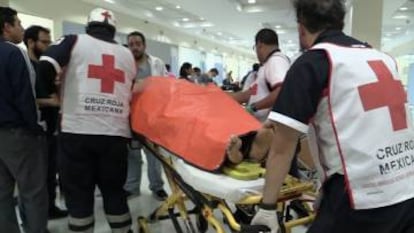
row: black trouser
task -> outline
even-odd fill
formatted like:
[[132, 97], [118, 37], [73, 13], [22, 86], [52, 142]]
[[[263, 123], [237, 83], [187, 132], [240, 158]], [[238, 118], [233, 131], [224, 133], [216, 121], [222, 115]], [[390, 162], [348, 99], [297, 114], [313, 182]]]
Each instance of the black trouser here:
[[92, 232], [94, 224], [93, 210], [94, 208], [94, 194], [95, 186], [98, 186], [102, 194], [106, 216], [113, 232], [126, 232], [130, 229], [131, 219], [127, 203], [126, 194], [123, 189], [127, 172], [127, 139], [119, 137], [104, 136], [84, 135], [62, 133], [59, 137], [59, 165], [62, 187], [65, 194], [65, 198], [69, 213], [69, 228], [70, 232]]
[[47, 135], [48, 153], [48, 168], [47, 181], [49, 206], [49, 210], [53, 208], [55, 205], [56, 193], [57, 181], [56, 177], [57, 171], [57, 140], [56, 136], [52, 135]]
[[414, 233], [414, 199], [409, 200], [392, 206], [380, 208], [364, 210], [355, 210], [350, 207], [349, 197], [345, 187], [344, 177], [340, 175], [334, 175], [324, 184], [324, 194], [319, 211], [314, 222], [307, 233]]

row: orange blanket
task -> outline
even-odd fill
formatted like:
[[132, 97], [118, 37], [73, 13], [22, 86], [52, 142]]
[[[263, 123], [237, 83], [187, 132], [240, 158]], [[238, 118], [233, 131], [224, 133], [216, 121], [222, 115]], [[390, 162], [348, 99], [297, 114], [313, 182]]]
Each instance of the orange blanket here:
[[170, 79], [162, 77], [153, 77], [146, 80], [144, 91], [134, 96], [131, 109], [132, 119], [132, 127], [135, 132], [162, 146], [196, 167], [209, 171], [218, 171], [225, 160], [225, 151], [231, 135], [242, 135], [259, 129], [262, 125], [235, 101], [219, 88], [212, 85], [207, 87], [199, 86], [184, 80]]

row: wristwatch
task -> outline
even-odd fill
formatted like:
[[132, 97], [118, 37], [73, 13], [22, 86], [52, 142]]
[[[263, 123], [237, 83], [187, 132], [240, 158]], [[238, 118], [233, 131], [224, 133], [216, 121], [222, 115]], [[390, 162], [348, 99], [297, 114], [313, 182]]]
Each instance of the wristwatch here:
[[253, 112], [257, 112], [258, 111], [254, 103], [253, 103], [249, 105], [251, 109]]

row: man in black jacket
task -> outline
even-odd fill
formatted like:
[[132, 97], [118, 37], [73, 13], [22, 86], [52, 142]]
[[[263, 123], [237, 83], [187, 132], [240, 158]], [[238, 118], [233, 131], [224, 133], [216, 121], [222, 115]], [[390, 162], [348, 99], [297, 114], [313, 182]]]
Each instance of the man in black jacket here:
[[[48, 174], [47, 179], [49, 207], [49, 218], [52, 219], [66, 217], [68, 212], [58, 208], [55, 203], [57, 182], [56, 177], [57, 171], [56, 166], [57, 141], [56, 137], [59, 113], [59, 101], [54, 83], [48, 84], [47, 80], [37, 75], [36, 80], [36, 91], [37, 101], [41, 114], [41, 119], [46, 125], [46, 134], [48, 149]], [[27, 48], [31, 63], [36, 72], [37, 67], [40, 57], [45, 51], [51, 43], [50, 30], [41, 26], [33, 25], [26, 29], [24, 35], [24, 42]]]
[[26, 233], [45, 233], [47, 224], [47, 190], [46, 186], [47, 154], [45, 148], [46, 144], [42, 129], [38, 122], [38, 112], [35, 101], [35, 74], [27, 53], [15, 45], [23, 40], [23, 30], [16, 11], [7, 7], [0, 7], [0, 126], [0, 231], [10, 233], [20, 233], [15, 212], [15, 204], [13, 200], [13, 194], [16, 182], [19, 190], [19, 198], [23, 220], [23, 226]]

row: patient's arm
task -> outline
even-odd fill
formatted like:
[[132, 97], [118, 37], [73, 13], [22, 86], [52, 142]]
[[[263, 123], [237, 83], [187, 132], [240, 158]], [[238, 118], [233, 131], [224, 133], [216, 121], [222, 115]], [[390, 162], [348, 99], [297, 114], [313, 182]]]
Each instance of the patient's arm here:
[[249, 153], [249, 159], [253, 160], [254, 161], [259, 162], [263, 161], [266, 157], [269, 151], [273, 138], [274, 134], [274, 130], [273, 128], [269, 128], [263, 127], [257, 131], [257, 133], [254, 139], [253, 140]]
[[226, 155], [229, 162], [235, 165], [241, 163], [243, 159], [243, 155], [241, 151], [242, 142], [240, 138], [236, 136], [232, 135], [230, 139], [229, 144], [226, 150]]
[[262, 162], [266, 157], [268, 153], [270, 148], [270, 144], [272, 143], [274, 132], [274, 128], [262, 128], [257, 131], [255, 136], [252, 139], [248, 138], [243, 140], [236, 136], [232, 136], [226, 151], [228, 160], [233, 164], [237, 164], [241, 163], [245, 156], [241, 152], [242, 144], [247, 143], [251, 143], [251, 146], [247, 146], [251, 150], [244, 152], [248, 155], [246, 157], [250, 160], [257, 162]]

